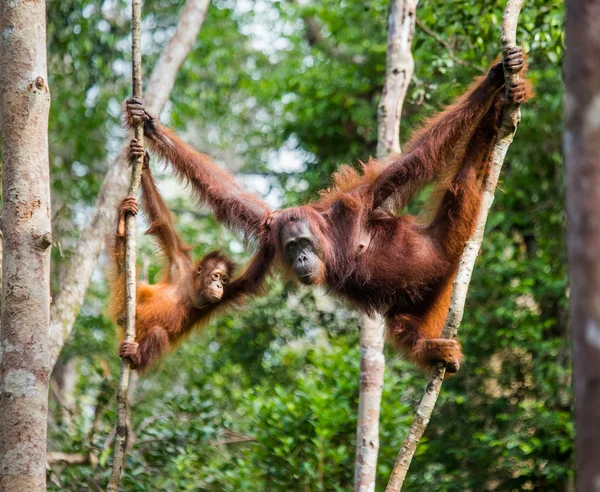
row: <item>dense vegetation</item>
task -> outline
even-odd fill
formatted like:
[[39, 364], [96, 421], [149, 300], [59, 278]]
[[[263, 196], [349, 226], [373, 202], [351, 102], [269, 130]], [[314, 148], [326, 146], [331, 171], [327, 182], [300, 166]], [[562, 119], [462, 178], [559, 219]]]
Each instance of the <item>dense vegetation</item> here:
[[[573, 434], [561, 154], [563, 22], [562, 1], [531, 0], [521, 16], [518, 38], [529, 54], [530, 74], [538, 96], [523, 108], [523, 121], [507, 158], [460, 331], [467, 358], [459, 374], [445, 384], [436, 412], [411, 468], [405, 490], [567, 490], [573, 478]], [[358, 382], [357, 315], [318, 292], [303, 290], [274, 279], [267, 297], [254, 300], [246, 310], [215, 321], [208, 330], [194, 336], [137, 385], [133, 415], [136, 443], [126, 463], [123, 490], [282, 490], [350, 490], [352, 486]], [[376, 109], [384, 77], [387, 1], [358, 2], [325, 0], [304, 4], [282, 0], [214, 0], [194, 51], [183, 68], [163, 119], [236, 172], [242, 181], [277, 205], [299, 203], [328, 185], [331, 172], [341, 163], [357, 164], [376, 152]], [[78, 232], [71, 224], [84, 224], [111, 157], [124, 135], [119, 123], [122, 102], [129, 92], [128, 15], [124, 1], [68, 0], [48, 3], [49, 68], [53, 98], [50, 143], [55, 237], [60, 238], [54, 262], [67, 261]], [[105, 259], [99, 266], [72, 338], [64, 350], [53, 382], [49, 449], [98, 457], [97, 465], [53, 466], [49, 484], [55, 490], [95, 490], [104, 487], [110, 454], [105, 445], [115, 419], [113, 398], [118, 372], [116, 329], [106, 317]], [[404, 108], [401, 133], [403, 142], [414, 126], [456, 96], [499, 55], [499, 33], [503, 3], [435, 0], [419, 5], [417, 16], [435, 37], [418, 26], [414, 41], [415, 73]], [[382, 490], [427, 378], [389, 351], [381, 421], [379, 486]], [[240, 242], [192, 204], [187, 190], [160, 172], [162, 188], [179, 215], [178, 226], [198, 255], [218, 245], [245, 261]], [[144, 2], [145, 62], [147, 74], [177, 20], [183, 1], [149, 0]], [[154, 246], [146, 237], [139, 247], [150, 279], [158, 273]]]

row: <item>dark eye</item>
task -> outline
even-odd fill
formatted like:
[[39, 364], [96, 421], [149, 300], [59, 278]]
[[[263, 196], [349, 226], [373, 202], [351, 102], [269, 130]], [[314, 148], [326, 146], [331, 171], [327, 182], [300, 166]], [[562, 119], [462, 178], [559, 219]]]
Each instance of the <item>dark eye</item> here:
[[219, 273], [213, 273], [212, 276], [212, 280], [216, 281], [219, 280], [220, 276]]
[[222, 275], [221, 279], [224, 285], [225, 284], [228, 282], [228, 276], [226, 275]]
[[296, 246], [297, 242], [297, 240], [296, 239], [292, 239], [285, 244], [285, 247], [286, 251], [293, 251]]

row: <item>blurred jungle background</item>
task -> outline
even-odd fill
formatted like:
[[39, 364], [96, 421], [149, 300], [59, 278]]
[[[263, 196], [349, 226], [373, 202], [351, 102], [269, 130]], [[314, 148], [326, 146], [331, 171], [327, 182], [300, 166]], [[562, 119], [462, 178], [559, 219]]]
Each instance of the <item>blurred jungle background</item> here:
[[[522, 108], [522, 123], [508, 155], [470, 291], [460, 337], [467, 357], [458, 375], [445, 383], [433, 418], [414, 460], [404, 490], [451, 491], [571, 490], [573, 477], [573, 428], [561, 146], [562, 111], [563, 4], [557, 0], [529, 0], [521, 13], [517, 38], [527, 51], [536, 97]], [[216, 319], [205, 331], [196, 334], [135, 384], [132, 443], [122, 482], [123, 490], [344, 491], [352, 489], [359, 375], [357, 314], [319, 291], [307, 290], [272, 278], [267, 296], [255, 299], [237, 313]], [[273, 207], [301, 204], [329, 185], [331, 173], [342, 163], [357, 165], [376, 153], [376, 112], [385, 73], [387, 1], [213, 0], [193, 50], [182, 68], [161, 120], [234, 173], [244, 186], [266, 198]], [[49, 74], [52, 97], [50, 136], [55, 266], [69, 261], [110, 164], [124, 137], [120, 109], [130, 90], [130, 14], [126, 1], [63, 0], [48, 3]], [[72, 334], [52, 375], [48, 450], [83, 456], [81, 463], [51, 465], [48, 484], [51, 490], [100, 490], [107, 478], [115, 414], [114, 394], [118, 379], [117, 330], [107, 317], [107, 257], [102, 254]], [[500, 54], [500, 26], [504, 1], [433, 0], [419, 4], [413, 46], [415, 70], [402, 113], [401, 143], [422, 120], [464, 91]], [[378, 490], [382, 490], [426, 383], [426, 376], [388, 349], [381, 418]], [[251, 253], [192, 200], [189, 192], [153, 158], [152, 167], [183, 235], [197, 257], [218, 246], [244, 264]], [[178, 20], [184, 2], [177, 0], [144, 1], [144, 72], [148, 75]], [[158, 273], [158, 252], [149, 238], [140, 236], [138, 254], [140, 272], [152, 281]], [[52, 289], [61, 290], [61, 278], [55, 273]]]

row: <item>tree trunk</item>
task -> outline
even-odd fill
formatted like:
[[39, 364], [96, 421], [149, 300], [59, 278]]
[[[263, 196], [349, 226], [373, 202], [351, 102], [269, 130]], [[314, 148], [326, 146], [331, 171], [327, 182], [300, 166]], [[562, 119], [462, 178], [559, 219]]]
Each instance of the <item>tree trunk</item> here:
[[[97, 259], [104, 245], [105, 238], [115, 226], [117, 205], [126, 193], [130, 175], [127, 168], [127, 157], [129, 142], [123, 144], [119, 154], [109, 169], [102, 185], [88, 226], [81, 231], [81, 238], [69, 262], [59, 273], [61, 289], [54, 297], [51, 309], [50, 338], [50, 368], [53, 367], [64, 345], [70, 334], [86, 294]], [[145, 100], [146, 109], [155, 114], [160, 114], [168, 99], [175, 82], [176, 75], [195, 42], [207, 12], [210, 0], [187, 0], [174, 35], [161, 55], [155, 66], [147, 86]]]
[[357, 427], [354, 492], [371, 492], [375, 490], [379, 443], [379, 425], [380, 411], [385, 370], [385, 357], [383, 352], [384, 342], [384, 324], [381, 316], [373, 317], [361, 313], [359, 320], [360, 328], [360, 378], [359, 401], [357, 420]]
[[418, 0], [390, 0], [390, 8], [388, 24], [388, 41], [386, 61], [386, 78], [380, 102], [378, 108], [378, 134], [377, 159], [381, 160], [392, 154], [401, 152], [399, 136], [402, 107], [414, 70], [414, 62], [411, 50], [412, 42], [414, 35]]
[[[385, 365], [385, 358], [383, 353], [384, 337], [384, 323], [380, 316], [373, 318], [363, 314], [359, 318], [360, 330], [360, 387], [357, 431], [354, 492], [371, 492], [375, 490], [377, 462], [379, 447], [379, 422]], [[386, 78], [378, 110], [378, 135], [377, 156], [379, 160], [385, 159], [391, 153], [401, 153], [399, 135], [402, 106], [414, 69], [414, 64], [411, 48], [415, 27], [417, 0], [390, 0], [388, 23], [388, 40], [386, 64]]]
[[2, 310], [0, 336], [0, 491], [44, 491], [46, 482], [46, 446], [48, 379], [48, 331], [50, 298], [49, 283], [51, 232], [48, 145], [47, 131], [50, 96], [47, 82], [45, 1], [0, 2], [0, 127], [3, 157], [3, 199], [2, 226], [4, 234], [3, 255]]
[[596, 0], [568, 0], [567, 5], [567, 34], [565, 121], [564, 146], [565, 150], [567, 181], [568, 240], [571, 295], [576, 426], [576, 450], [578, 477], [578, 491], [600, 491], [600, 246], [600, 72], [597, 67], [600, 56], [600, 38], [599, 34], [600, 6]]

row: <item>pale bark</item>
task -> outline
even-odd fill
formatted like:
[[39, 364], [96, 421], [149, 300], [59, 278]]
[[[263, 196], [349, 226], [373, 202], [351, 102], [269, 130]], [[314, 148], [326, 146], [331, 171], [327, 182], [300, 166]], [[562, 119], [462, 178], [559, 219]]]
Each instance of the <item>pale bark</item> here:
[[0, 335], [0, 491], [44, 491], [46, 483], [46, 446], [48, 387], [48, 333], [50, 294], [49, 288], [51, 232], [48, 139], [48, 118], [50, 102], [47, 74], [45, 2], [41, 0], [34, 2], [0, 2], [0, 132], [2, 141], [3, 191], [2, 227], [4, 232], [2, 298], [2, 314]]
[[383, 352], [385, 327], [381, 316], [371, 317], [362, 313], [359, 319], [360, 327], [360, 379], [359, 404], [357, 418], [357, 428], [354, 490], [358, 492], [371, 492], [375, 490], [377, 465], [379, 448], [379, 422], [385, 367], [385, 357]]
[[[385, 326], [380, 316], [375, 318], [362, 314], [359, 319], [360, 329], [360, 387], [357, 429], [354, 492], [371, 492], [375, 490], [377, 465], [379, 446], [379, 417], [384, 379], [385, 361], [383, 351]], [[386, 158], [390, 153], [401, 153], [399, 134], [402, 106], [414, 69], [414, 64], [411, 48], [415, 27], [417, 0], [390, 0], [389, 10], [386, 67], [386, 77], [380, 102], [378, 106], [378, 135], [377, 158], [381, 160]]]
[[[495, 190], [506, 153], [512, 141], [520, 119], [519, 105], [509, 104], [504, 108], [500, 132], [492, 153], [490, 172], [484, 183], [484, 192], [475, 230], [467, 242], [461, 258], [453, 289], [449, 311], [441, 338], [455, 338], [463, 316], [465, 303], [474, 266], [482, 241], [486, 222], [494, 197]], [[446, 367], [442, 364], [431, 370], [430, 380], [397, 458], [385, 492], [400, 492], [417, 446], [431, 418], [444, 378]], [[501, 39], [503, 55], [506, 55], [510, 49], [516, 46], [516, 30], [518, 18], [524, 0], [509, 0], [504, 13]], [[505, 72], [506, 87], [520, 75]]]
[[380, 102], [378, 108], [378, 135], [377, 158], [382, 159], [393, 153], [400, 153], [400, 148], [399, 136], [402, 107], [406, 92], [414, 71], [414, 62], [411, 50], [412, 40], [414, 36], [418, 0], [390, 0], [388, 24], [388, 42], [386, 62], [386, 78]]
[[48, 452], [46, 457], [47, 459], [47, 465], [49, 469], [53, 465], [92, 465], [92, 468], [96, 466], [98, 461], [95, 455], [91, 454], [91, 453], [87, 455], [79, 453], [72, 453], [72, 454], [60, 452]]
[[[126, 193], [129, 175], [126, 158], [129, 142], [123, 144], [119, 154], [108, 170], [100, 191], [88, 226], [81, 231], [80, 239], [69, 261], [59, 273], [61, 289], [54, 297], [51, 309], [50, 338], [49, 346], [50, 358], [50, 368], [53, 367], [64, 345], [70, 334], [86, 294], [96, 262], [105, 242], [105, 237], [115, 228], [116, 210], [119, 202]], [[166, 103], [174, 85], [176, 76], [196, 40], [205, 17], [210, 0], [187, 0], [174, 35], [164, 50], [156, 64], [146, 88], [145, 105], [150, 112], [159, 115]]]
[[597, 0], [567, 0], [566, 36], [567, 44], [565, 77], [566, 82], [564, 147], [566, 164], [569, 263], [571, 295], [575, 405], [577, 474], [578, 491], [600, 491], [600, 350], [600, 71], [597, 66], [600, 55], [600, 5]]

